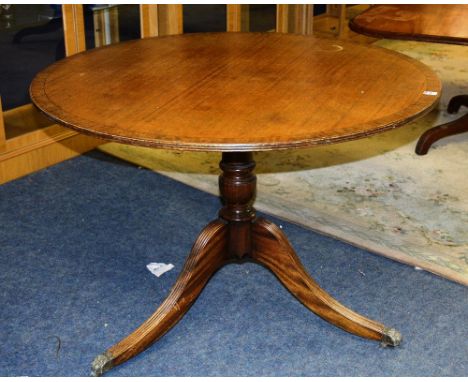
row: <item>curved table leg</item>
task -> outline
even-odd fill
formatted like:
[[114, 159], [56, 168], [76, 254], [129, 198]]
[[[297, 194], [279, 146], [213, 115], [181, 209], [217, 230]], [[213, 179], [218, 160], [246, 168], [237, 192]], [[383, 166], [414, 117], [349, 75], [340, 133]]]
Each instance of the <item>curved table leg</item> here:
[[[468, 114], [465, 114], [464, 116], [456, 120], [431, 128], [421, 135], [417, 143], [415, 151], [417, 155], [426, 155], [432, 144], [443, 138], [461, 133], [468, 132]], [[452, 98], [449, 103], [447, 111], [450, 113], [455, 113], [459, 110], [461, 106], [468, 106], [468, 95], [460, 95]]]
[[453, 114], [458, 112], [462, 105], [463, 106], [468, 107], [468, 95], [459, 95], [451, 98], [448, 105], [447, 109], [448, 113]]
[[252, 258], [272, 271], [290, 292], [309, 309], [327, 321], [353, 334], [366, 338], [381, 341], [383, 345], [398, 346], [401, 340], [401, 334], [394, 329], [387, 328], [382, 324], [362, 316], [342, 305], [322, 289], [307, 273], [285, 235], [276, 225], [264, 219], [258, 218], [253, 225], [253, 245]]
[[176, 282], [169, 294], [162, 304], [143, 324], [127, 337], [109, 349], [104, 353], [96, 357], [92, 364], [92, 375], [98, 376], [115, 366], [120, 364], [140, 353], [171, 329], [182, 317], [194, 302], [211, 276], [228, 261], [225, 255], [227, 239], [227, 224], [219, 220], [215, 220], [202, 231], [194, 245]]

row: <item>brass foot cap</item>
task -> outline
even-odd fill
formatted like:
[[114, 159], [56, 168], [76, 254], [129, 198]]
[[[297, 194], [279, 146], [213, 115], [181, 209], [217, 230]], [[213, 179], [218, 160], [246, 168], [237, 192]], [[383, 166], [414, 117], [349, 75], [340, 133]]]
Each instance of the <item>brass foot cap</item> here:
[[394, 347], [399, 346], [402, 340], [402, 336], [400, 332], [393, 328], [385, 328], [383, 334], [381, 341], [381, 344], [383, 347], [390, 346]]
[[112, 360], [113, 362], [113, 358], [110, 353], [106, 352], [105, 353], [98, 355], [93, 361], [91, 365], [91, 376], [99, 377], [100, 376], [105, 372], [109, 370], [113, 367]]

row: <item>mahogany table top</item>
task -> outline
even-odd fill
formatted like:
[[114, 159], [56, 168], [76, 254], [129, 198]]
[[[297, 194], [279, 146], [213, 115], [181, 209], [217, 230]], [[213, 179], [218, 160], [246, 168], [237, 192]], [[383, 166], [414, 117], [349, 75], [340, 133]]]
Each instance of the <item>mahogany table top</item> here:
[[378, 5], [370, 8], [350, 21], [350, 28], [356, 32], [377, 37], [400, 39], [405, 39], [435, 42], [461, 44], [468, 44], [468, 4], [428, 4], [424, 5], [420, 4], [414, 5]]
[[360, 138], [405, 124], [430, 110], [439, 98], [441, 83], [433, 71], [416, 60], [392, 51], [338, 40], [290, 34], [268, 33], [202, 33], [136, 40], [87, 51], [57, 62], [38, 74], [31, 84], [30, 92], [33, 103], [43, 112], [57, 122], [80, 132], [102, 138], [135, 145], [197, 151], [257, 151], [310, 146]]

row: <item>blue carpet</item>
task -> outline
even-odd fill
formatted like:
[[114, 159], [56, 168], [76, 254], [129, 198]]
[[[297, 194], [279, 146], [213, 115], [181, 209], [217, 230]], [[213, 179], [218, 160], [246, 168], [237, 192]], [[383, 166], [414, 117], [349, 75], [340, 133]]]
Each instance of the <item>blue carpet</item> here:
[[[195, 238], [206, 223], [216, 216], [220, 204], [217, 198], [144, 169], [138, 168], [97, 152], [92, 152], [0, 187], [0, 376], [88, 376], [92, 359], [126, 335], [150, 315], [167, 294], [178, 274]], [[173, 330], [142, 354], [107, 374], [111, 376], [466, 376], [468, 372], [467, 324], [468, 312], [467, 289], [462, 286], [271, 217], [282, 226], [306, 267], [323, 287], [343, 303], [363, 314], [397, 328], [404, 334], [403, 342], [400, 348], [381, 348], [377, 342], [365, 340], [337, 329], [311, 313], [290, 295], [269, 271], [255, 264], [229, 265], [214, 276], [192, 308]], [[156, 279], [146, 268], [148, 262], [166, 262], [175, 264], [175, 269]], [[61, 345], [57, 352], [58, 337]]]

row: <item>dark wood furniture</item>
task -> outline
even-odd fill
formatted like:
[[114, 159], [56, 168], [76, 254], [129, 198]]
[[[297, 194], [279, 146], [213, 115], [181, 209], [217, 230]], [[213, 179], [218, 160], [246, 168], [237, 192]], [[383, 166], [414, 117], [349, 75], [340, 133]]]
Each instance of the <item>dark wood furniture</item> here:
[[[468, 5], [464, 4], [439, 5], [430, 4], [428, 5], [380, 5], [372, 7], [350, 21], [350, 29], [356, 32], [375, 37], [410, 40], [468, 45]], [[425, 155], [433, 143], [445, 137], [468, 131], [468, 115], [464, 115], [460, 119], [434, 127], [426, 131], [418, 140], [415, 151], [419, 155]], [[462, 105], [468, 107], [468, 95], [461, 95], [451, 99], [448, 108], [448, 113], [456, 113]]]
[[30, 92], [34, 104], [52, 119], [79, 132], [114, 141], [158, 148], [222, 152], [220, 190], [224, 205], [219, 212], [219, 218], [208, 224], [197, 239], [176, 283], [166, 299], [151, 317], [130, 335], [95, 359], [92, 366], [93, 374], [98, 375], [138, 354], [169, 330], [189, 308], [214, 272], [227, 263], [250, 259], [266, 266], [308, 308], [331, 323], [351, 333], [394, 346], [399, 344], [401, 338], [398, 332], [348, 309], [325, 292], [307, 273], [282, 230], [269, 221], [256, 217], [253, 205], [256, 186], [253, 152], [320, 145], [360, 138], [402, 125], [428, 112], [436, 104], [441, 85], [435, 74], [424, 65], [403, 55], [379, 48], [308, 36], [268, 33], [215, 33], [183, 35], [132, 41], [79, 54], [54, 64], [39, 74], [32, 82]]

